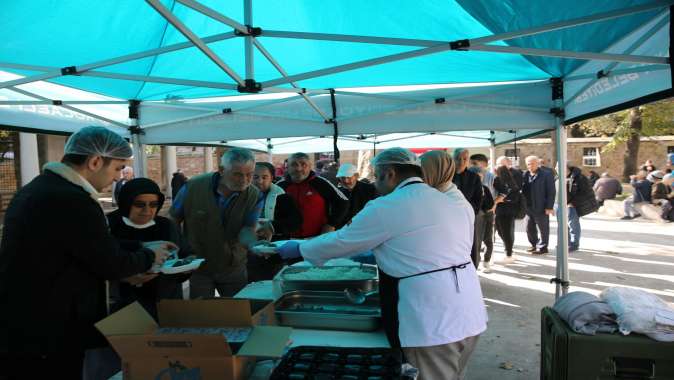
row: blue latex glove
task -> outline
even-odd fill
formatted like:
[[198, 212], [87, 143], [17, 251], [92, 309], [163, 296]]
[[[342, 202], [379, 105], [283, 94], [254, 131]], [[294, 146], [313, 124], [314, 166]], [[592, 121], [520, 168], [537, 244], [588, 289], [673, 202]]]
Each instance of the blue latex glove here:
[[301, 257], [299, 246], [299, 242], [292, 240], [285, 243], [285, 244], [278, 248], [278, 253], [282, 259], [286, 260], [288, 259], [292, 259]]

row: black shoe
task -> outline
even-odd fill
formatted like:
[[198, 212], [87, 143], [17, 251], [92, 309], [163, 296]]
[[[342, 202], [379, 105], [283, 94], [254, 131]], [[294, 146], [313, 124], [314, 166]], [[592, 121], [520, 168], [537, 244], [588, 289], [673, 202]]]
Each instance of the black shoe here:
[[547, 248], [544, 248], [540, 249], [536, 251], [532, 252], [532, 254], [537, 255], [546, 254], [548, 253], [548, 249]]
[[537, 251], [537, 248], [534, 246], [531, 247], [526, 250], [526, 251], [530, 253], [533, 253]]
[[630, 220], [634, 219], [634, 217], [630, 216], [624, 216], [619, 219], [621, 220]]
[[568, 250], [568, 252], [575, 252], [579, 250], [579, 248], [577, 247], [569, 247]]

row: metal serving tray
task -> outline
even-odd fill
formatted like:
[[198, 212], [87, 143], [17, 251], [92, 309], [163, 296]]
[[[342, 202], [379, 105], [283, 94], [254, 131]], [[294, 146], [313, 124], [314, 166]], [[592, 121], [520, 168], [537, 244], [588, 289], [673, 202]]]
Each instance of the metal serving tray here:
[[363, 304], [355, 305], [349, 302], [345, 297], [343, 292], [313, 291], [294, 291], [285, 294], [275, 302], [275, 313], [280, 325], [298, 328], [334, 330], [363, 331], [374, 331], [380, 327], [381, 316], [378, 295], [373, 295], [367, 298]]
[[280, 283], [281, 293], [285, 293], [298, 290], [329, 291], [337, 291], [341, 292], [345, 289], [359, 289], [366, 292], [378, 289], [378, 278], [377, 267], [373, 265], [363, 264], [355, 267], [369, 274], [367, 279], [354, 280], [338, 279], [340, 278], [317, 280], [295, 280], [287, 279], [286, 274], [295, 274], [305, 272], [309, 270], [330, 270], [333, 268], [355, 268], [348, 266], [314, 267], [295, 266], [282, 269], [274, 279]]

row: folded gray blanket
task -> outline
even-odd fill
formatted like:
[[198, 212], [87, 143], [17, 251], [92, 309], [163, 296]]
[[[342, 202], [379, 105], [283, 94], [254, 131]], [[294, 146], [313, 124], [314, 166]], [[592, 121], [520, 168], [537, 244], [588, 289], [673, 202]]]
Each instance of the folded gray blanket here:
[[559, 315], [569, 325], [571, 329], [578, 333], [588, 335], [595, 335], [597, 332], [602, 333], [612, 333], [618, 330], [618, 326], [615, 313], [609, 305], [590, 293], [582, 292], [571, 292], [557, 300], [553, 308]]

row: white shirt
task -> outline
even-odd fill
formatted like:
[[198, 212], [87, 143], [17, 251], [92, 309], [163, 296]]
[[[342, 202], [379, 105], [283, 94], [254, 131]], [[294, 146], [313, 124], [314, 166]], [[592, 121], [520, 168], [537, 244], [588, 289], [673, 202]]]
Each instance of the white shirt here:
[[[454, 185], [444, 194], [424, 184], [403, 185], [421, 178], [411, 178], [402, 182], [392, 193], [368, 202], [364, 209], [354, 217], [351, 224], [337, 231], [319, 236], [301, 243], [300, 250], [304, 258], [315, 265], [321, 265], [330, 258], [345, 257], [363, 251], [372, 250], [381, 269], [391, 276], [402, 277], [470, 262], [470, 255], [473, 239], [474, 213], [470, 205], [457, 189]], [[401, 280], [399, 284], [399, 336], [403, 347], [425, 347], [456, 342], [481, 333], [486, 330], [487, 315], [477, 274], [471, 262], [466, 268], [456, 270], [460, 292], [455, 287], [455, 273], [449, 270], [423, 275]]]

